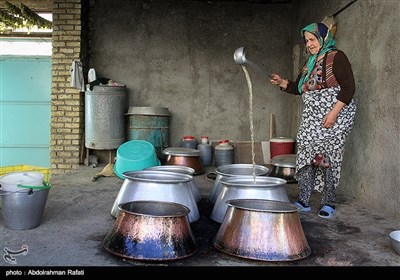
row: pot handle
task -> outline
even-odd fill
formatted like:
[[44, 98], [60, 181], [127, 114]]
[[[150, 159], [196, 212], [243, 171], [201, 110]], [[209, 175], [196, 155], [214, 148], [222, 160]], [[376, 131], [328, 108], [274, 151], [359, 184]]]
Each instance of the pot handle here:
[[0, 196], [2, 195], [6, 195], [10, 192], [5, 191], [1, 189], [0, 190]]
[[41, 186], [30, 186], [19, 184], [18, 183], [17, 187], [25, 188], [34, 189], [49, 189], [51, 186], [51, 184], [47, 182], [43, 182], [43, 185]]
[[0, 188], [0, 196], [12, 194], [17, 193], [27, 193], [27, 195], [31, 195], [33, 192], [33, 191], [31, 188], [28, 192], [24, 191], [18, 191], [14, 192], [2, 190]]

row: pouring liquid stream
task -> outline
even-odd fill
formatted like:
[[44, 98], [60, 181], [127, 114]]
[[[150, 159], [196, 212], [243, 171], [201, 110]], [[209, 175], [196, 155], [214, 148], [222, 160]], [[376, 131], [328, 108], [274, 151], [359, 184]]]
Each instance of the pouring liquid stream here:
[[251, 149], [252, 159], [253, 169], [252, 176], [253, 174], [254, 183], [256, 183], [256, 171], [255, 160], [254, 141], [254, 135], [253, 116], [253, 96], [252, 85], [250, 77], [246, 67], [243, 65], [241, 65], [245, 75], [248, 87], [249, 93], [249, 120], [250, 124], [251, 142]]
[[[259, 73], [264, 74], [266, 73], [266, 71], [260, 67], [260, 66], [253, 62], [247, 59], [246, 59], [245, 63], [249, 65], [259, 72]], [[248, 84], [250, 80], [249, 78], [248, 82]]]

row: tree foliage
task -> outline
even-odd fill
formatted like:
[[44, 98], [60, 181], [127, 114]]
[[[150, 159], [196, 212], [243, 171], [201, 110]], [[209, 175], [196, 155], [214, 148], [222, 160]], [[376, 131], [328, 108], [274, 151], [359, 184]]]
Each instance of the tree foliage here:
[[33, 28], [42, 29], [52, 29], [52, 22], [45, 19], [40, 16], [31, 10], [25, 5], [21, 2], [20, 7], [15, 6], [6, 0], [6, 9], [0, 11], [0, 32], [3, 33], [9, 31], [13, 31], [17, 29], [25, 28], [28, 30], [28, 34]]

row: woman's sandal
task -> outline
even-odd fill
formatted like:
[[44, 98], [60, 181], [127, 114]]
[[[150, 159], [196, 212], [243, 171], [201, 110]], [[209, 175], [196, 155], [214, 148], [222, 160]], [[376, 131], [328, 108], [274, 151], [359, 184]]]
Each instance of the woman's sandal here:
[[300, 208], [300, 212], [310, 212], [311, 210], [311, 206], [304, 206], [298, 201], [294, 202], [293, 204], [299, 208]]
[[332, 218], [335, 213], [336, 210], [331, 206], [329, 205], [324, 205], [320, 210], [318, 214], [319, 217], [323, 218], [328, 219]]

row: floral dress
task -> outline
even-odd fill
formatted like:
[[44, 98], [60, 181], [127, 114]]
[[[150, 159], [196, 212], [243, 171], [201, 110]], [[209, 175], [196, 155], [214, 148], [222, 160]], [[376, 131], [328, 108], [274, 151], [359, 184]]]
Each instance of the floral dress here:
[[[322, 125], [323, 118], [333, 107], [337, 100], [337, 96], [340, 91], [340, 86], [329, 88], [322, 88], [322, 58], [315, 66], [307, 83], [303, 84], [303, 92], [302, 97], [304, 108], [302, 113], [301, 122], [297, 136], [297, 142], [298, 148], [296, 162], [296, 175], [303, 167], [311, 165], [314, 159], [317, 154], [323, 154], [326, 158], [330, 165], [329, 174], [333, 181], [331, 186], [336, 190], [339, 183], [341, 168], [346, 138], [353, 126], [356, 106], [353, 100], [341, 110], [334, 125], [329, 128], [324, 128]], [[324, 172], [322, 168], [318, 168], [315, 176], [314, 189], [321, 192], [325, 184], [324, 176]]]

